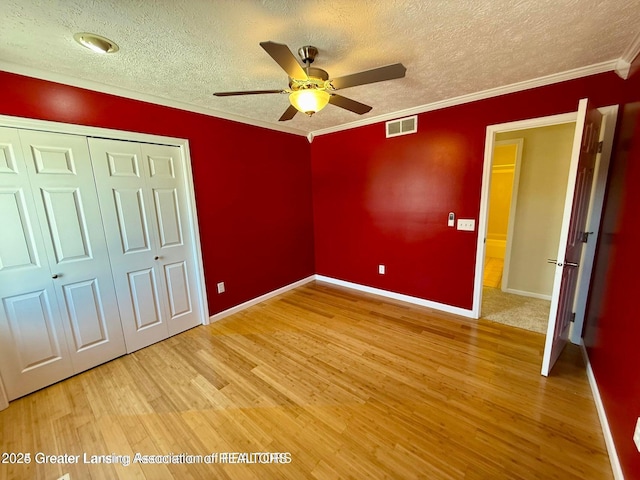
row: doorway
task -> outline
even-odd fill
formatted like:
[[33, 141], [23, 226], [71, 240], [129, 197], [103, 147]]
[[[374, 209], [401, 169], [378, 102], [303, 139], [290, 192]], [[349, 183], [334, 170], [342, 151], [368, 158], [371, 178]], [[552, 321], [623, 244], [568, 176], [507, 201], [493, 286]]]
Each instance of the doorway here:
[[[584, 307], [588, 290], [596, 239], [598, 232], [610, 155], [612, 147], [618, 106], [598, 108], [603, 117], [603, 127], [600, 134], [601, 152], [597, 157], [592, 192], [589, 203], [587, 230], [590, 239], [583, 252], [579, 274], [575, 306], [575, 321], [571, 329], [571, 341], [579, 344], [584, 318]], [[483, 281], [485, 265], [485, 241], [487, 237], [487, 225], [493, 151], [496, 142], [521, 137], [523, 130], [534, 130], [540, 127], [548, 127], [575, 123], [578, 118], [578, 111], [570, 113], [489, 126], [486, 134], [482, 193], [478, 226], [479, 230], [474, 287], [474, 296], [472, 312], [475, 318], [480, 318], [483, 296]], [[538, 233], [546, 228], [547, 220], [544, 216], [539, 222], [536, 230], [525, 230], [531, 243]], [[506, 287], [517, 290], [521, 288], [508, 282]], [[517, 235], [511, 239], [514, 246], [518, 246]], [[555, 260], [557, 252], [548, 259]], [[521, 291], [537, 293], [526, 288]], [[540, 201], [544, 200], [539, 191], [538, 197]], [[546, 175], [547, 181], [552, 181], [551, 177]], [[511, 269], [507, 275], [511, 276]], [[567, 188], [568, 182], [563, 185]], [[506, 258], [509, 254], [507, 249]]]
[[[544, 334], [547, 328], [555, 267], [546, 261], [555, 258], [558, 249], [575, 127], [575, 121], [558, 124], [496, 133], [493, 153], [487, 225], [483, 296], [481, 311], [482, 318]], [[496, 284], [498, 274], [501, 282]]]

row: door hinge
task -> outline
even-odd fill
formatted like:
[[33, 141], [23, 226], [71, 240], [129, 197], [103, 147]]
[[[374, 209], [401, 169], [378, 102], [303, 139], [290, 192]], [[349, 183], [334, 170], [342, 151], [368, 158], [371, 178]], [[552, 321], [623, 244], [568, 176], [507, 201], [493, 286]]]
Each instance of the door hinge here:
[[602, 153], [603, 147], [603, 141], [599, 141], [597, 149], [597, 153]]
[[571, 323], [574, 323], [575, 321], [576, 313], [574, 312], [572, 312], [570, 320]]

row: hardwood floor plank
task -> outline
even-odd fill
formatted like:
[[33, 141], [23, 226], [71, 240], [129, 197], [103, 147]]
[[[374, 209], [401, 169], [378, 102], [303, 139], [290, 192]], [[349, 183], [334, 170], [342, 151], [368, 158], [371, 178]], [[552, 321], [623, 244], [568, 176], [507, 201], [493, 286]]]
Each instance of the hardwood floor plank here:
[[[612, 479], [604, 441], [579, 349], [569, 344], [549, 378], [539, 375], [544, 339], [542, 335], [483, 320], [476, 321], [321, 283], [309, 283], [206, 326], [198, 327], [12, 402], [0, 415], [2, 451], [125, 456], [184, 454], [207, 457], [214, 463], [56, 464], [0, 465], [0, 479], [53, 479], [69, 471], [72, 479], [170, 479], [284, 479], [393, 478], [466, 479], [507, 478]], [[285, 453], [288, 463], [264, 463], [237, 455], [243, 452], [267, 455]]]

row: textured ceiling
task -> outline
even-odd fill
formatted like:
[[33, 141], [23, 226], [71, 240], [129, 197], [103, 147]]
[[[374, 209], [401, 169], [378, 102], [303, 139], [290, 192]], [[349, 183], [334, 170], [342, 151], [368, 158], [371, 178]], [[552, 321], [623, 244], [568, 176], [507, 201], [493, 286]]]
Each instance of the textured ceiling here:
[[[386, 0], [382, 1], [308, 0], [217, 1], [211, 0], [0, 0], [3, 21], [0, 30], [0, 69], [30, 73], [93, 87], [106, 86], [105, 90], [137, 98], [158, 97], [161, 101], [229, 118], [305, 133], [348, 124], [357, 120], [383, 116], [469, 94], [619, 59], [635, 51], [640, 31], [640, 0]], [[290, 122], [277, 122], [289, 104], [286, 94], [215, 98], [213, 91], [287, 88], [287, 76], [258, 44], [267, 40], [288, 44], [294, 53], [303, 45], [312, 44], [320, 50], [314, 66], [327, 70], [332, 78], [401, 61], [407, 68], [406, 78], [341, 90], [341, 94], [374, 107], [363, 117], [330, 105], [310, 119], [300, 113]], [[96, 55], [74, 43], [75, 32], [93, 32], [114, 40], [121, 50], [114, 55]]]

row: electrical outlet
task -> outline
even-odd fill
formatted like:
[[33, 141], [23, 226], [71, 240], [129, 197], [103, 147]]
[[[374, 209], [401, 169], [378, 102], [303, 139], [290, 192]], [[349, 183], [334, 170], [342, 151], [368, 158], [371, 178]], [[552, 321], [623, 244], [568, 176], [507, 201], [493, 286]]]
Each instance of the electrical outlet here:
[[640, 452], [640, 416], [637, 420], [637, 421], [633, 437], [634, 442], [638, 451]]
[[378, 268], [378, 273], [382, 275], [386, 274], [385, 273], [385, 265], [380, 264]]
[[217, 290], [218, 294], [224, 293], [225, 291], [225, 286], [224, 282], [221, 282], [217, 283]]
[[476, 230], [475, 229], [475, 219], [458, 219], [457, 224], [457, 230], [472, 231]]

